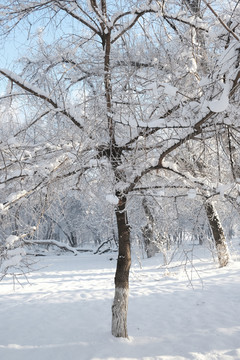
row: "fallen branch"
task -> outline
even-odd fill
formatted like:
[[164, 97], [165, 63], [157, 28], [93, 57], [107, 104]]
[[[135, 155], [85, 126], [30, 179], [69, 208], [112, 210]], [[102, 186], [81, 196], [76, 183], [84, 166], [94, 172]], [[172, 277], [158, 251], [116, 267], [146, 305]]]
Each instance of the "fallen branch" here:
[[112, 240], [113, 239], [109, 239], [105, 241], [97, 248], [97, 250], [93, 253], [95, 254], [99, 253], [101, 254], [105, 253], [109, 251], [111, 251], [110, 246], [109, 247], [109, 248], [104, 250], [100, 252], [100, 249], [105, 245], [109, 243], [110, 245]]
[[75, 249], [79, 252], [93, 252], [93, 250], [89, 249], [85, 249], [77, 248]]
[[56, 246], [64, 250], [69, 251], [73, 253], [75, 254], [73, 255], [77, 255], [79, 250], [68, 245], [55, 240], [27, 240], [23, 239], [23, 242], [27, 245], [51, 245]]

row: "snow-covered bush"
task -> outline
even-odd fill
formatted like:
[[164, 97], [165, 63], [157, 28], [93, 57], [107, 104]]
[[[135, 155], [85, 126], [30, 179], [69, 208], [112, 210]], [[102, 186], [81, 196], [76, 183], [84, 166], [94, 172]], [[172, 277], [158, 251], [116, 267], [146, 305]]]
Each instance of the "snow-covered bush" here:
[[28, 263], [26, 257], [26, 252], [24, 248], [20, 238], [15, 235], [10, 235], [5, 241], [5, 242], [0, 248], [0, 279], [9, 274], [15, 277], [17, 274], [21, 274], [25, 273]]

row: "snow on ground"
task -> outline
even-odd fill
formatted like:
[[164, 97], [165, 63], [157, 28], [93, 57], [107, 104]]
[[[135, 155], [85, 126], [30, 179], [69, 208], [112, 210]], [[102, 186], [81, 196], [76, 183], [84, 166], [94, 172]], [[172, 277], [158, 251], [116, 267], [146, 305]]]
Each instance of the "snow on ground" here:
[[[114, 275], [117, 255], [95, 255], [89, 254], [54, 256], [48, 256], [41, 258], [36, 266], [37, 270], [28, 276], [29, 285], [23, 278], [24, 287], [18, 285], [14, 289], [11, 278], [5, 278], [0, 284], [0, 360], [7, 360], [190, 360], [240, 360], [240, 255], [235, 255], [235, 261], [225, 268], [219, 269], [209, 253], [203, 258], [198, 249], [193, 265], [187, 264], [187, 274], [183, 265], [179, 267], [179, 261], [172, 262], [168, 268], [163, 267], [161, 255], [138, 262], [135, 254], [131, 272], [128, 324], [129, 339], [116, 339], [111, 336], [111, 305], [114, 293]], [[178, 259], [185, 263], [183, 254]], [[191, 252], [185, 254], [191, 257]]]

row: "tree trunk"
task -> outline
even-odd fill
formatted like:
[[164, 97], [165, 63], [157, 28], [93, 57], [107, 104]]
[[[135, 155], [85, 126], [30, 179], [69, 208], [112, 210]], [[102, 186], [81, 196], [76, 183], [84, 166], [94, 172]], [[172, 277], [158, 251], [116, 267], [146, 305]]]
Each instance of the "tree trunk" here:
[[119, 249], [116, 272], [115, 275], [115, 294], [113, 303], [112, 308], [112, 335], [116, 337], [121, 337], [125, 338], [128, 337], [127, 328], [127, 317], [128, 303], [129, 281], [129, 272], [131, 264], [130, 239], [130, 231], [127, 219], [126, 202], [126, 198], [124, 197], [119, 200], [118, 206], [116, 210], [116, 214], [118, 230], [119, 244]]
[[142, 230], [142, 232], [144, 240], [144, 245], [147, 256], [149, 258], [154, 256], [157, 250], [157, 248], [155, 244], [154, 243], [154, 219], [148, 206], [146, 198], [144, 197], [142, 201], [143, 208], [148, 222], [147, 223]]
[[215, 244], [217, 252], [218, 259], [220, 267], [222, 267], [226, 266], [229, 262], [229, 255], [228, 248], [222, 226], [216, 210], [213, 204], [209, 202], [208, 201], [205, 205], [207, 215], [211, 229]]

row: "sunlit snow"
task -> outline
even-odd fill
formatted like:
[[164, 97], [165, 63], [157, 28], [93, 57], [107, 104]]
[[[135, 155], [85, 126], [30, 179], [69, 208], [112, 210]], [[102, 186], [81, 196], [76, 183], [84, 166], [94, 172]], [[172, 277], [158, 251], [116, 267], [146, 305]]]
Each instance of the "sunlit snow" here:
[[11, 278], [4, 278], [0, 286], [0, 359], [7, 360], [80, 360], [232, 360], [240, 360], [240, 310], [239, 305], [240, 283], [240, 271], [239, 252], [234, 252], [234, 262], [225, 268], [220, 268], [213, 260], [211, 252], [205, 248], [195, 246], [195, 257], [191, 255], [192, 265], [187, 261], [193, 247], [185, 248], [186, 255], [178, 253], [178, 261], [164, 268], [161, 254], [153, 258], [139, 261], [138, 255], [133, 250], [133, 261], [130, 277], [130, 290], [128, 324], [129, 339], [118, 339], [111, 336], [111, 306], [114, 294], [114, 276], [116, 264], [116, 254], [102, 255], [85, 254], [41, 257], [36, 266], [38, 270], [28, 275], [29, 284], [24, 277], [20, 278], [23, 286], [17, 284], [14, 290]]

